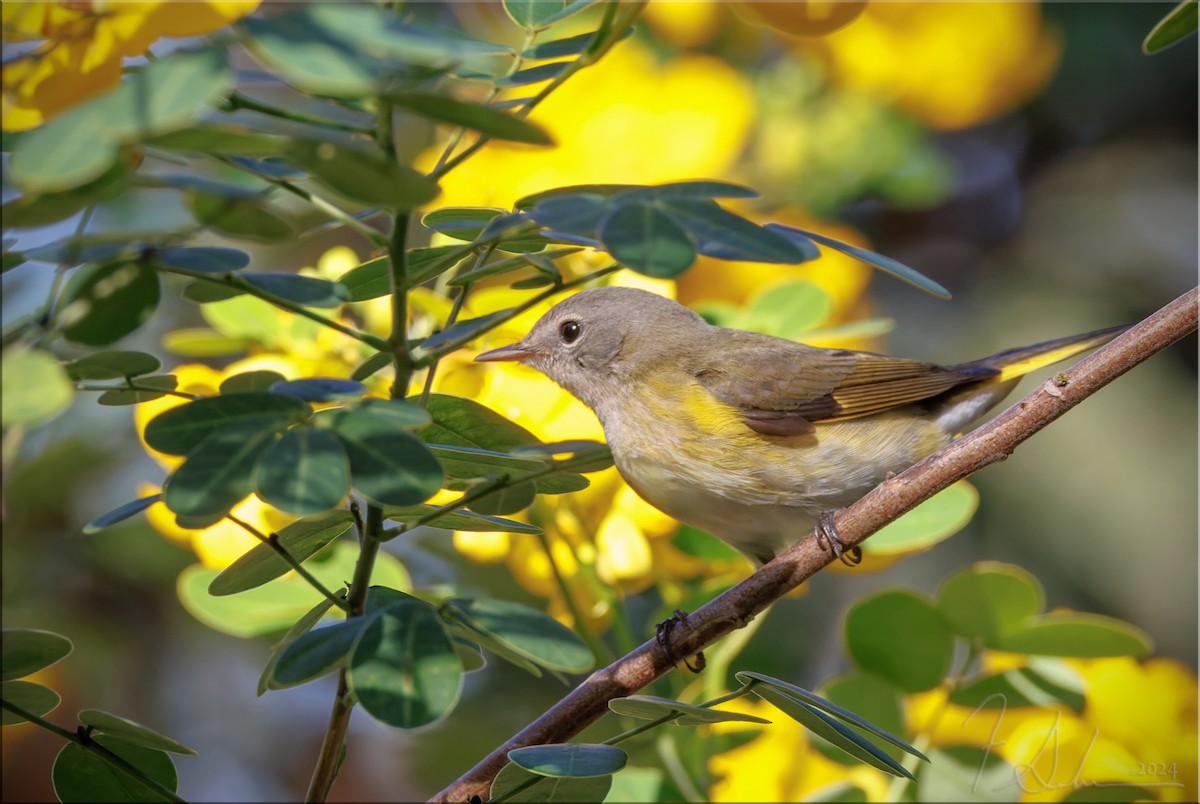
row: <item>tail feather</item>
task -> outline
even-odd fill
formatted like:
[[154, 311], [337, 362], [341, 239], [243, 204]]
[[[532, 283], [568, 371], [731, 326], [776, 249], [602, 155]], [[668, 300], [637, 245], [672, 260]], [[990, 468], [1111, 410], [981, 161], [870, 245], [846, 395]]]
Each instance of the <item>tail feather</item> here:
[[959, 433], [1006, 397], [1024, 375], [1084, 352], [1098, 348], [1127, 330], [1132, 325], [1122, 325], [1005, 351], [977, 360], [955, 366], [959, 370], [986, 369], [997, 372], [986, 379], [957, 387], [937, 398], [934, 414], [939, 425], [949, 433]]

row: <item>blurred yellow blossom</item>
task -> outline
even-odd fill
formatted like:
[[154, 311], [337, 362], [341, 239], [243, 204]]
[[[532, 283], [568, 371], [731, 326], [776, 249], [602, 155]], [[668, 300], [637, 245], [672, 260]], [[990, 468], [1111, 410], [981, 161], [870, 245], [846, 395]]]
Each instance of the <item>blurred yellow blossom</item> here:
[[[701, 177], [726, 177], [733, 168], [748, 138], [755, 107], [751, 86], [745, 77], [725, 62], [707, 55], [689, 54], [660, 63], [646, 46], [632, 39], [619, 44], [601, 63], [574, 76], [537, 108], [530, 118], [544, 126], [558, 144], [551, 148], [532, 149], [495, 142], [441, 179], [440, 205], [509, 205], [522, 196], [559, 186], [584, 183], [656, 183]], [[432, 169], [441, 146], [426, 151], [417, 164], [418, 169]]]
[[218, 29], [256, 10], [260, 0], [233, 0], [200, 2], [173, 0], [93, 0], [81, 2], [5, 2], [1, 8], [5, 40], [38, 43], [11, 58], [7, 46], [3, 71], [3, 130], [24, 130], [36, 127], [61, 110], [117, 84], [125, 57], [142, 55], [158, 38], [200, 35]]
[[727, 11], [723, 4], [712, 0], [673, 0], [668, 2], [652, 2], [647, 6], [642, 18], [658, 38], [665, 42], [684, 48], [699, 47], [711, 41], [721, 30]]
[[961, 129], [992, 119], [1029, 98], [1050, 79], [1062, 49], [1057, 37], [1043, 27], [1037, 3], [987, 2], [871, 2], [852, 23], [820, 39], [806, 40], [804, 46], [824, 56], [836, 82], [850, 88], [872, 91], [936, 129]]

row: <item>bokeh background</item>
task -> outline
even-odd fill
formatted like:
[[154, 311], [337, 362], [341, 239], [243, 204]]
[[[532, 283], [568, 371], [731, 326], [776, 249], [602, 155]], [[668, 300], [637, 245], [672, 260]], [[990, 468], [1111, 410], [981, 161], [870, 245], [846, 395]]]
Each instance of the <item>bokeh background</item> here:
[[[653, 2], [634, 35], [551, 97], [535, 115], [561, 143], [553, 151], [490, 147], [446, 178], [438, 205], [506, 205], [531, 191], [584, 182], [650, 183], [701, 177], [743, 182], [761, 191], [763, 199], [739, 212], [827, 232], [902, 260], [951, 289], [955, 300], [943, 303], [847, 262], [806, 269], [702, 263], [664, 291], [717, 313], [744, 307], [789, 270], [824, 285], [835, 302], [829, 324], [886, 319], [856, 335], [864, 346], [945, 363], [1143, 317], [1194, 285], [1197, 271], [1196, 38], [1154, 57], [1141, 54], [1140, 41], [1171, 5], [1152, 3], [771, 3]], [[163, 469], [142, 449], [129, 408], [102, 408], [82, 397], [67, 414], [4, 449], [3, 624], [56, 630], [75, 641], [75, 654], [48, 672], [65, 699], [58, 715], [91, 706], [122, 713], [202, 750], [178, 763], [182, 793], [194, 801], [292, 800], [303, 793], [334, 692], [329, 682], [254, 697], [268, 640], [240, 640], [208, 629], [183, 610], [174, 590], [182, 569], [246, 547], [159, 531], [143, 519], [86, 539], [81, 524], [163, 479]], [[969, 527], [934, 549], [873, 573], [823, 573], [804, 596], [778, 603], [737, 663], [811, 687], [846, 667], [839, 620], [849, 604], [872, 590], [896, 585], [931, 591], [950, 573], [982, 558], [1019, 563], [1046, 585], [1048, 603], [1130, 620], [1153, 636], [1158, 653], [1195, 670], [1197, 645], [1197, 449], [1196, 342], [1193, 336], [1124, 377], [974, 480], [982, 501]], [[431, 795], [558, 698], [567, 689], [496, 662], [468, 679], [467, 696], [447, 722], [403, 734], [355, 714], [350, 758], [334, 791], [335, 800], [412, 800]], [[454, 583], [465, 590], [528, 602], [570, 618], [532, 553], [520, 545], [433, 532], [387, 544], [420, 584]], [[573, 514], [602, 523], [599, 578], [628, 592], [631, 621], [642, 628], [660, 604], [651, 577], [679, 569], [653, 532], [670, 530], [605, 478]], [[470, 372], [467, 350], [441, 381], [445, 390], [476, 396], [554, 438], [595, 437], [595, 423], [564, 401], [548, 380], [518, 373], [499, 381]], [[4, 800], [51, 798], [48, 770], [59, 741], [28, 726], [3, 729]], [[361, 241], [335, 233], [256, 251], [256, 258], [334, 276], [369, 256]], [[514, 29], [495, 4], [415, 4], [415, 14], [453, 22], [482, 38], [514, 41]], [[167, 306], [125, 346], [158, 353], [168, 332], [215, 324], [183, 302]], [[4, 275], [4, 318], [29, 311], [45, 293], [45, 277], [24, 268]], [[149, 193], [101, 208], [98, 222], [167, 220], [182, 213]], [[257, 357], [319, 367], [336, 345], [311, 344]], [[439, 132], [414, 126], [404, 143], [417, 164], [433, 165]], [[173, 356], [178, 365], [205, 362], [222, 371], [236, 358]], [[47, 242], [63, 232], [28, 230], [22, 243]], [[750, 566], [733, 561], [721, 572], [745, 575]]]

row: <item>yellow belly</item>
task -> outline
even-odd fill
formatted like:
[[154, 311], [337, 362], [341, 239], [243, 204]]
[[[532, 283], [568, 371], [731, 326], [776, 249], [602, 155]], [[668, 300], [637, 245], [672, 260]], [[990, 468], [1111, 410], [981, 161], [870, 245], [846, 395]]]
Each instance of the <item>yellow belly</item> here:
[[845, 507], [894, 472], [901, 471], [950, 441], [932, 422], [904, 410], [817, 426], [813, 435], [782, 437], [761, 435], [749, 429], [736, 410], [717, 401], [697, 384], [650, 395], [634, 393], [619, 401], [621, 407], [599, 411], [617, 466], [623, 477], [644, 499], [672, 517], [717, 536], [749, 556], [774, 555], [811, 531], [820, 511]]

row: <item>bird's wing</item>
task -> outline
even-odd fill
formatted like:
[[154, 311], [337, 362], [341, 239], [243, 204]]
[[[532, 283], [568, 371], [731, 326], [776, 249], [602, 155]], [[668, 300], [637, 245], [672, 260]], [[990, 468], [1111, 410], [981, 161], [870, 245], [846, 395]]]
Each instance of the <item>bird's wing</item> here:
[[749, 428], [766, 435], [801, 435], [813, 432], [813, 424], [861, 417], [925, 400], [963, 383], [981, 380], [996, 374], [994, 369], [975, 367], [944, 367], [936, 364], [863, 352], [821, 349], [785, 342], [738, 338], [728, 345], [733, 348], [716, 349], [718, 356], [693, 373], [702, 385], [717, 399], [740, 410]]

